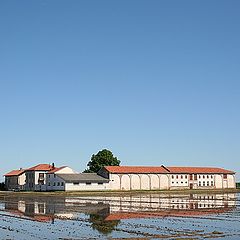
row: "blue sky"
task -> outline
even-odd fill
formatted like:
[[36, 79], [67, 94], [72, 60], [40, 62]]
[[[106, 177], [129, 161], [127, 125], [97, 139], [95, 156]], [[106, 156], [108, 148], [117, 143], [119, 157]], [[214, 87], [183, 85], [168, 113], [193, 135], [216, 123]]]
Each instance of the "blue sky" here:
[[0, 149], [1, 175], [14, 168], [27, 167], [40, 163], [54, 163], [58, 165], [68, 165], [79, 171], [84, 170], [92, 154], [104, 148], [110, 149], [121, 161], [122, 165], [211, 166], [222, 167], [240, 172], [240, 131], [239, 127], [240, 119], [240, 29], [240, 1], [234, 1], [104, 1], [45, 1], [1, 1], [0, 7]]

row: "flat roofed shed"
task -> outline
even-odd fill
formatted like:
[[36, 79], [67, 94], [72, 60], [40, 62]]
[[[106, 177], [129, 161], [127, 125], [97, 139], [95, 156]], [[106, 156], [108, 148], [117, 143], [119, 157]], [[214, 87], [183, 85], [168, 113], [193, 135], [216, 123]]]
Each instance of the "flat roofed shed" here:
[[109, 179], [102, 177], [95, 173], [81, 173], [77, 174], [55, 174], [59, 177], [65, 181], [65, 182], [70, 183], [84, 183], [88, 182], [95, 183], [108, 183], [109, 181]]

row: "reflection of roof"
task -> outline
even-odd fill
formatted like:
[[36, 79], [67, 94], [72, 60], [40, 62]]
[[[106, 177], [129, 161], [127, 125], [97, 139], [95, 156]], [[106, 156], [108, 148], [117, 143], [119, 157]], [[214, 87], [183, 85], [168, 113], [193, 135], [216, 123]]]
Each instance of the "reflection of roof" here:
[[113, 173], [207, 173], [211, 174], [218, 173], [226, 173], [233, 174], [234, 172], [220, 168], [206, 167], [166, 167], [162, 165], [163, 166], [155, 166], [157, 167], [147, 166], [106, 166], [104, 167], [108, 172]]
[[52, 165], [48, 164], [39, 164], [35, 166], [28, 169], [26, 170], [31, 171], [49, 171], [53, 169], [54, 167]]
[[63, 166], [58, 168], [56, 167], [48, 172], [49, 173], [54, 173], [58, 171], [67, 167], [68, 166]]
[[167, 169], [169, 169], [171, 173], [214, 173], [227, 173], [231, 174], [235, 172], [224, 169], [220, 168], [206, 167], [167, 167]]
[[40, 222], [50, 222], [51, 221], [53, 217], [48, 215], [36, 215], [30, 218]]
[[19, 170], [13, 170], [3, 176], [18, 176], [25, 172], [25, 169], [21, 169]]
[[149, 212], [124, 212], [112, 213], [108, 215], [105, 219], [107, 221], [119, 220], [124, 219], [143, 218], [163, 217], [185, 217], [198, 216], [202, 216], [212, 214], [216, 214], [225, 212], [233, 210], [233, 208], [222, 208], [220, 209], [215, 209], [189, 210], [183, 209], [185, 210], [173, 210], [169, 211]]
[[81, 182], [84, 183], [88, 182], [95, 183], [105, 183], [109, 182], [109, 180], [103, 177], [102, 177], [95, 173], [81, 173], [77, 174], [57, 174], [58, 177], [62, 178], [65, 182], [74, 183], [74, 182], [81, 183]]

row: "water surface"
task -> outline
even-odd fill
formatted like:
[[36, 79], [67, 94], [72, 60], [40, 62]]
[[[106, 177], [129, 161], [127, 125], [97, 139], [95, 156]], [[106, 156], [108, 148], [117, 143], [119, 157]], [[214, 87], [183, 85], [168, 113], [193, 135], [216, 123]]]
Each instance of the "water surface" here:
[[204, 239], [208, 238], [213, 239], [219, 238], [226, 239], [240, 239], [240, 195], [235, 193], [217, 194], [161, 194], [157, 193], [151, 194], [125, 194], [122, 196], [111, 195], [103, 196], [79, 196], [75, 197], [53, 196], [46, 197], [40, 196], [33, 197], [25, 196], [14, 196], [8, 195], [0, 197], [0, 233], [1, 239], [15, 239], [19, 240], [34, 239], [118, 239], [126, 238], [137, 239]]

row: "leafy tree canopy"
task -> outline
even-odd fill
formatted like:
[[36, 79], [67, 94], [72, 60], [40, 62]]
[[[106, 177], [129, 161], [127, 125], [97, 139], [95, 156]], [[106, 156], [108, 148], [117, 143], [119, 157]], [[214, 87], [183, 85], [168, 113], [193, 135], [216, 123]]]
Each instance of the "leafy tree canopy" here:
[[119, 166], [120, 162], [121, 161], [116, 158], [118, 157], [114, 157], [111, 151], [107, 150], [108, 149], [104, 149], [100, 151], [95, 155], [93, 154], [90, 161], [89, 161], [87, 165], [89, 167], [83, 172], [87, 172], [89, 173], [93, 172], [97, 172], [104, 166]]

